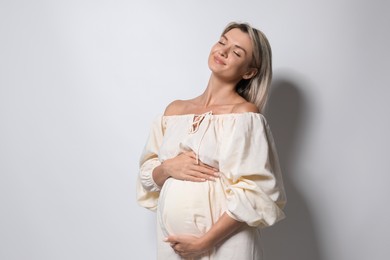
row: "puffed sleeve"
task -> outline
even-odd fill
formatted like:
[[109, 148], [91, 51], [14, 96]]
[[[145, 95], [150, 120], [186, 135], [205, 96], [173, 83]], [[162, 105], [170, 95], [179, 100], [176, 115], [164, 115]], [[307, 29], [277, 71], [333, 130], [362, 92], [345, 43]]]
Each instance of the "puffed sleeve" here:
[[145, 145], [139, 161], [139, 174], [137, 180], [136, 188], [136, 193], [137, 201], [139, 205], [148, 209], [155, 211], [157, 206], [160, 188], [154, 181], [152, 177], [152, 173], [154, 168], [160, 165], [161, 163], [158, 157], [158, 152], [163, 138], [163, 134], [162, 117], [158, 116], [153, 122], [149, 136]]
[[227, 214], [238, 221], [245, 222], [250, 226], [259, 227], [271, 226], [285, 217], [282, 210], [286, 202], [286, 198], [282, 180], [278, 158], [273, 138], [269, 127], [265, 119], [261, 114], [253, 113], [249, 113], [244, 116], [238, 117], [229, 123], [232, 125], [225, 125], [226, 129], [221, 148], [221, 157], [219, 161], [219, 166], [222, 180], [225, 184], [225, 190], [227, 197]]

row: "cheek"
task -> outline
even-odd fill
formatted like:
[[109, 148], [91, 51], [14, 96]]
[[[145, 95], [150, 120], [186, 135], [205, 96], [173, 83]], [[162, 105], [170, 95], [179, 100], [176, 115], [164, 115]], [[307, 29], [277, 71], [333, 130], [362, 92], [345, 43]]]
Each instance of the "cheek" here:
[[215, 45], [211, 48], [210, 53], [210, 55], [218, 51], [218, 47]]
[[208, 63], [210, 63], [213, 57], [213, 51], [211, 50], [208, 57]]
[[251, 60], [247, 59], [244, 59], [240, 61], [239, 64], [239, 65], [243, 71], [247, 71], [250, 68]]
[[237, 58], [233, 58], [235, 59], [232, 59], [232, 64], [234, 64], [234, 68], [235, 67], [237, 71], [243, 71], [247, 69], [248, 67], [248, 65], [246, 61], [242, 59]]
[[217, 46], [213, 46], [210, 51], [208, 58], [208, 63], [209, 67], [211, 65], [214, 58], [215, 53], [218, 52], [218, 48]]
[[214, 64], [213, 66], [214, 61], [214, 57], [213, 52], [210, 52], [207, 63], [209, 68], [209, 69], [213, 70]]

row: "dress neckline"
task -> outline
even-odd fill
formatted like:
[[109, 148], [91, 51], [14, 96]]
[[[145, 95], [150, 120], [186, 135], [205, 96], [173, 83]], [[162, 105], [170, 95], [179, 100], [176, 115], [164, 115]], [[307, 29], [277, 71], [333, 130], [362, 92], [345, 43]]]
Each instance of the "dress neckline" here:
[[215, 114], [211, 112], [213, 111], [209, 111], [204, 113], [199, 114], [193, 113], [182, 114], [168, 115], [163, 115], [161, 116], [165, 118], [184, 117], [197, 117], [205, 115], [209, 115], [213, 117], [231, 117], [249, 115], [255, 115], [264, 116], [260, 113], [254, 112], [245, 112], [233, 113]]
[[194, 114], [192, 120], [192, 125], [189, 131], [190, 134], [196, 133], [197, 132], [199, 128], [201, 123], [202, 123], [205, 118], [211, 115], [212, 115], [212, 111], [209, 111], [198, 115]]

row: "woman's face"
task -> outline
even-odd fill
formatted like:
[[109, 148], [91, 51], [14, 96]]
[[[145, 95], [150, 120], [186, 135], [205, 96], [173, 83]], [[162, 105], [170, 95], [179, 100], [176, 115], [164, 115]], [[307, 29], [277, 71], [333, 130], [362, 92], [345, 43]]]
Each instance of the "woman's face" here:
[[253, 70], [250, 66], [252, 58], [253, 47], [249, 35], [237, 28], [235, 28], [222, 35], [220, 39], [212, 48], [209, 57], [208, 63], [209, 67], [214, 74], [230, 82], [237, 82], [244, 78], [250, 78], [250, 75]]

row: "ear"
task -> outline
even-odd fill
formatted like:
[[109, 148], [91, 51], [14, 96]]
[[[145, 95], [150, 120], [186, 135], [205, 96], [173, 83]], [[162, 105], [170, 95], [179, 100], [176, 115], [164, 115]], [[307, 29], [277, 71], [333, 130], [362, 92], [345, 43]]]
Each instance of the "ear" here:
[[257, 68], [251, 68], [241, 77], [246, 80], [251, 78], [255, 76], [257, 74], [258, 70]]

